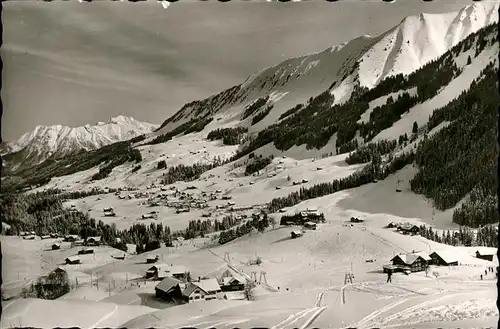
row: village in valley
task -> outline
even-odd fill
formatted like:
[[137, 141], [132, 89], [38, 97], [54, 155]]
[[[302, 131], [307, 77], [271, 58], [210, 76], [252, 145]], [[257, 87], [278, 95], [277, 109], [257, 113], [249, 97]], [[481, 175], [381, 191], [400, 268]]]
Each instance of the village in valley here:
[[[275, 299], [277, 303], [298, 295], [306, 302], [311, 294], [318, 295], [310, 314], [323, 313], [323, 321], [329, 321], [322, 311], [330, 298], [336, 296], [345, 308], [358, 293], [374, 301], [407, 300], [411, 296], [435, 298], [431, 288], [438, 282], [441, 293], [463, 294], [463, 282], [480, 286], [496, 282], [499, 270], [494, 248], [464, 246], [466, 231], [435, 230], [429, 237], [428, 224], [415, 221], [393, 221], [398, 217], [352, 212], [350, 216], [334, 214], [335, 209], [316, 199], [299, 206], [280, 209], [272, 214], [261, 204], [253, 205], [243, 202], [247, 197], [236, 192], [257, 181], [250, 193], [262, 187], [275, 169], [271, 166], [251, 176], [250, 182], [247, 176], [226, 178], [208, 172], [199, 181], [168, 186], [152, 183], [142, 190], [135, 188], [98, 188], [87, 197], [65, 200], [63, 204], [68, 213], [88, 213], [100, 219], [96, 229], [89, 228], [84, 235], [49, 231], [21, 231], [17, 237], [2, 237], [9, 248], [20, 248], [33, 253], [30, 257], [40, 263], [40, 268], [26, 267], [26, 254], [10, 260], [18, 271], [10, 272], [3, 287], [4, 303], [14, 303], [17, 297], [74, 301], [90, 301], [120, 305], [137, 305], [137, 310], [112, 321], [134, 328], [157, 322], [148, 316], [162, 311], [165, 316], [175, 309], [182, 314], [183, 304], [206, 303], [217, 310], [246, 308], [240, 303], [249, 303], [266, 315], [252, 323], [268, 323], [267, 303]], [[137, 252], [137, 246], [121, 240], [133, 233], [132, 229], [119, 231], [117, 222], [128, 219], [136, 225], [143, 225], [161, 240], [158, 244], [146, 242], [147, 249]], [[193, 233], [168, 229], [160, 224], [168, 212], [167, 223], [175, 223], [187, 214], [212, 223], [211, 228]], [[289, 176], [294, 171], [283, 168], [283, 163], [290, 159], [274, 160], [280, 168], [284, 188], [297, 185]], [[218, 232], [214, 229], [224, 222], [224, 218], [241, 229]], [[461, 246], [454, 247], [435, 242], [437, 234], [445, 242], [447, 234], [450, 242]], [[363, 324], [377, 323], [369, 316]], [[329, 270], [335, 263], [343, 264], [333, 271]], [[308, 316], [297, 316], [297, 321], [306, 321]], [[48, 304], [42, 303], [36, 307], [50, 308]], [[332, 160], [327, 157], [313, 163]], [[180, 324], [187, 319], [179, 315]]]
[[[73, 28], [59, 28], [72, 22], [69, 2], [62, 2], [54, 22], [34, 16], [35, 23], [51, 22], [46, 31], [62, 33], [52, 40], [66, 43], [72, 52], [53, 53], [33, 47], [30, 54], [22, 43], [7, 50], [57, 63], [45, 79], [63, 81], [65, 87], [92, 73], [99, 77], [84, 84], [93, 90], [75, 102], [70, 91], [70, 103], [56, 103], [73, 116], [94, 110], [92, 120], [112, 102], [113, 110], [156, 111], [156, 125], [121, 115], [94, 125], [70, 126], [38, 126], [18, 139], [0, 145], [2, 163], [0, 200], [2, 276], [0, 329], [23, 328], [218, 328], [223, 329], [268, 327], [273, 329], [346, 328], [494, 328], [500, 315], [497, 306], [498, 256], [497, 137], [498, 73], [498, 1], [494, 3], [477, 2], [437, 13], [414, 13], [377, 36], [361, 35], [335, 46], [284, 60], [281, 50], [272, 51], [282, 62], [251, 74], [239, 84], [214, 94], [220, 79], [227, 82], [225, 67], [251, 67], [271, 60], [234, 62], [211, 68], [221, 61], [202, 62], [206, 55], [224, 53], [228, 62], [236, 48], [224, 39], [237, 30], [240, 36], [265, 31], [246, 16], [212, 19], [188, 6], [171, 3], [165, 20], [148, 6], [123, 7], [134, 15], [124, 19], [103, 4], [87, 5], [82, 17], [102, 20], [93, 26], [77, 16]], [[18, 0], [7, 5], [22, 24], [9, 32], [30, 30], [24, 17], [58, 4], [38, 3], [39, 7]], [[286, 25], [276, 10], [274, 16], [262, 16], [293, 41], [315, 18], [300, 25]], [[199, 69], [205, 73], [196, 77], [163, 85], [170, 73], [178, 77]], [[141, 92], [154, 85], [162, 98], [154, 107]], [[88, 44], [73, 52], [76, 30], [85, 42], [96, 39], [99, 47]], [[188, 21], [197, 26], [195, 42], [184, 36], [193, 26], [181, 25]], [[176, 113], [168, 100], [177, 96], [185, 102]], [[103, 102], [97, 91], [111, 86], [114, 92]], [[92, 15], [92, 5], [102, 5], [108, 16]], [[248, 53], [254, 59], [268, 52], [253, 46]], [[173, 33], [156, 27], [168, 23], [182, 29]], [[214, 45], [205, 32], [224, 40], [225, 47]], [[389, 17], [387, 7], [378, 10], [381, 23]], [[140, 29], [135, 17], [142, 17], [148, 28]], [[57, 90], [52, 83], [43, 83], [43, 90]], [[71, 64], [80, 50], [90, 52]], [[167, 60], [178, 52], [188, 59]], [[28, 39], [32, 42], [48, 35], [44, 32]], [[179, 22], [175, 11], [187, 13]], [[346, 32], [329, 26], [325, 31]], [[131, 48], [132, 40], [145, 43]], [[197, 87], [208, 95], [198, 97]], [[220, 29], [216, 22], [233, 27]], [[63, 92], [52, 97], [65, 100]], [[260, 44], [270, 48], [274, 41]]]

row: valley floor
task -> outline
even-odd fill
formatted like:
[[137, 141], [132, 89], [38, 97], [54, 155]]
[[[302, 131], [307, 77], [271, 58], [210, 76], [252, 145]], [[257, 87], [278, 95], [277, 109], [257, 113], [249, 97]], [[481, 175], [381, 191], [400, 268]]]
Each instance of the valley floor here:
[[[67, 270], [72, 291], [57, 300], [13, 299], [3, 302], [2, 328], [13, 326], [30, 326], [46, 328], [75, 326], [89, 328], [97, 326], [137, 328], [153, 327], [172, 328], [180, 326], [230, 328], [238, 325], [247, 327], [298, 328], [314, 327], [335, 328], [350, 326], [361, 328], [410, 326], [418, 323], [419, 327], [487, 326], [497, 322], [495, 278], [492, 272], [480, 279], [486, 268], [499, 264], [475, 258], [473, 247], [454, 247], [433, 242], [418, 236], [403, 235], [384, 226], [391, 222], [433, 225], [437, 229], [457, 229], [452, 223], [450, 212], [438, 213], [432, 220], [432, 208], [427, 201], [408, 190], [408, 181], [414, 169], [408, 166], [397, 174], [378, 182], [303, 202], [293, 207], [286, 208], [283, 215], [313, 208], [325, 214], [326, 223], [296, 239], [290, 239], [290, 232], [301, 227], [283, 227], [269, 228], [263, 233], [254, 232], [224, 245], [211, 241], [210, 236], [185, 241], [175, 247], [163, 248], [139, 255], [134, 254], [131, 247], [125, 260], [117, 260], [111, 257], [122, 252], [106, 246], [97, 247], [94, 255], [81, 255], [81, 265], [62, 265], [66, 257], [76, 255], [78, 250], [65, 242], [57, 252], [49, 249], [54, 240], [24, 240], [19, 237], [0, 236], [4, 258], [3, 288], [5, 296], [17, 296], [22, 288], [40, 276], [60, 266]], [[194, 182], [173, 184], [182, 192], [189, 186], [197, 186], [193, 193], [215, 193], [218, 189], [239, 207], [259, 205], [316, 183], [344, 177], [359, 169], [363, 165], [348, 166], [344, 161], [346, 155], [337, 155], [321, 159], [305, 159], [277, 158], [257, 176], [242, 176], [241, 169], [226, 165], [207, 172]], [[140, 280], [150, 265], [145, 262], [147, 256], [159, 255], [160, 262], [187, 266], [193, 278], [204, 276], [218, 277], [228, 268], [249, 278], [256, 275], [258, 281], [264, 271], [268, 284], [263, 281], [255, 290], [255, 300], [247, 301], [239, 294], [228, 294], [228, 299], [202, 302], [175, 306], [154, 298], [156, 282]], [[141, 214], [149, 212], [151, 208], [140, 204], [142, 199], [122, 200], [112, 194], [93, 196], [68, 203], [98, 219], [121, 228], [129, 227], [134, 221], [147, 224], [156, 220], [137, 221]], [[397, 253], [430, 252], [451, 249], [461, 265], [450, 267], [432, 267], [428, 273], [395, 274], [391, 283], [386, 283], [387, 276], [381, 270]], [[158, 155], [167, 151], [163, 144], [151, 148], [151, 168], [143, 167], [145, 171], [136, 177], [129, 174], [131, 168], [117, 168], [100, 186], [126, 186], [128, 181], [135, 179], [141, 191], [156, 195], [165, 193], [158, 188], [143, 188], [161, 178], [161, 172], [153, 169]], [[178, 215], [168, 206], [154, 207], [159, 213], [158, 221], [171, 226], [173, 230], [185, 228], [189, 220], [200, 218], [203, 211], [213, 211], [212, 219], [228, 215], [227, 210], [217, 210], [215, 206], [228, 203], [219, 199], [209, 202], [209, 208]], [[80, 174], [58, 178], [57, 184], [79, 191], [86, 183], [73, 184], [84, 178]], [[102, 216], [102, 207], [114, 207], [117, 217], [107, 218]], [[177, 138], [175, 144], [186, 145], [193, 136]], [[347, 272], [354, 273], [353, 283], [343, 283]], [[258, 256], [263, 260], [260, 266], [247, 264]], [[364, 223], [348, 223], [351, 216], [364, 219]], [[294, 186], [291, 181], [305, 179], [306, 183]], [[200, 139], [200, 147], [211, 144]], [[395, 192], [399, 179], [401, 192]], [[143, 152], [147, 163], [149, 152]], [[169, 152], [181, 153], [170, 147]]]

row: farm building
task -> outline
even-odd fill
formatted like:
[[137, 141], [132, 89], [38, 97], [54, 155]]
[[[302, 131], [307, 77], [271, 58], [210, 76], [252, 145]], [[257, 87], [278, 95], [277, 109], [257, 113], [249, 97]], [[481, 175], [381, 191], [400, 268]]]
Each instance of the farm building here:
[[147, 263], [156, 263], [158, 261], [159, 257], [158, 255], [154, 256], [148, 256], [146, 260]]
[[105, 208], [103, 212], [105, 217], [112, 217], [116, 216], [115, 212], [114, 212], [113, 208]]
[[292, 231], [291, 233], [291, 237], [292, 239], [297, 238], [303, 235], [304, 234], [300, 231]]
[[223, 277], [221, 280], [221, 290], [224, 291], [239, 291], [244, 290], [246, 280], [245, 278], [241, 276], [235, 275], [236, 276], [231, 276]]
[[64, 241], [67, 242], [73, 242], [77, 240], [79, 238], [78, 235], [67, 235], [64, 237]]
[[304, 227], [308, 229], [315, 230], [316, 230], [317, 226], [317, 224], [309, 221], [309, 222], [304, 223]]
[[164, 263], [158, 263], [149, 268], [146, 272], [145, 278], [146, 277], [147, 278], [162, 279], [166, 277], [167, 269], [170, 266]]
[[426, 257], [418, 254], [411, 253], [409, 254], [397, 255], [391, 259], [392, 265], [397, 266], [409, 267], [411, 272], [416, 272], [423, 271], [428, 266], [428, 262], [426, 259]]
[[85, 248], [83, 249], [78, 251], [79, 256], [80, 255], [87, 254], [93, 254], [94, 252], [95, 251], [91, 248]]
[[78, 264], [80, 263], [80, 261], [79, 257], [75, 256], [70, 256], [65, 259], [66, 264], [71, 264], [69, 265]]
[[432, 260], [432, 264], [434, 265], [443, 266], [457, 266], [458, 264], [458, 260], [456, 256], [452, 252], [448, 251], [436, 251], [432, 253], [431, 252], [430, 256]]
[[493, 262], [493, 258], [495, 254], [495, 252], [494, 251], [480, 250], [476, 250], [476, 258], [477, 258]]
[[356, 217], [351, 217], [350, 220], [350, 222], [355, 223], [360, 223], [365, 221]]
[[393, 222], [391, 222], [385, 227], [390, 228], [397, 228], [399, 225], [400, 224]]
[[51, 248], [52, 250], [56, 250], [60, 249], [61, 245], [59, 243], [56, 243], [52, 244]]
[[187, 280], [189, 272], [187, 268], [183, 266], [170, 266], [166, 269], [167, 275], [168, 275], [173, 277], [179, 280]]
[[409, 223], [405, 224], [400, 226], [398, 226], [398, 230], [402, 232], [404, 234], [410, 234], [415, 235], [413, 234], [418, 234], [420, 230], [420, 229], [417, 225], [407, 224]]
[[43, 240], [51, 238], [51, 236], [49, 235], [42, 235], [41, 238]]
[[101, 240], [102, 241], [100, 236], [96, 236], [94, 237], [87, 237], [86, 241], [85, 239], [85, 244], [88, 245], [99, 246], [101, 244]]
[[183, 282], [171, 277], [165, 277], [155, 288], [155, 293], [156, 297], [166, 300], [175, 300], [175, 298], [182, 298], [182, 293], [179, 284]]

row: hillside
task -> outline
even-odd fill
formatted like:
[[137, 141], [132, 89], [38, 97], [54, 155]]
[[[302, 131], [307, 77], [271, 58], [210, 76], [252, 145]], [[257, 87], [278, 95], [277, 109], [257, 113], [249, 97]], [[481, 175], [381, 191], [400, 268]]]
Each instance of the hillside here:
[[[260, 98], [270, 98], [268, 102], [275, 106], [263, 122], [251, 128], [251, 131], [257, 131], [277, 121], [284, 112], [298, 104], [302, 104], [328, 89], [334, 95], [332, 103], [337, 104], [347, 101], [357, 86], [361, 88], [372, 88], [385, 79], [400, 74], [410, 74], [443, 54], [473, 32], [498, 20], [498, 3], [483, 2], [469, 5], [457, 12], [442, 14], [424, 14], [408, 17], [392, 29], [376, 37], [363, 36], [340, 45], [327, 48], [323, 52], [288, 59], [279, 64], [262, 70], [250, 76], [241, 84], [228, 89], [206, 99], [188, 103], [169, 119], [162, 123], [158, 133], [166, 133], [181, 125], [196, 119], [211, 117], [216, 113], [225, 112], [224, 122], [228, 124], [240, 121], [245, 107]], [[250, 126], [250, 121], [242, 121], [239, 125]]]
[[80, 127], [70, 127], [58, 125], [50, 126], [38, 126], [31, 132], [23, 134], [18, 140], [4, 143], [5, 144], [1, 150], [3, 155], [4, 165], [8, 170], [15, 171], [23, 168], [25, 169], [38, 164], [46, 160], [51, 157], [62, 157], [76, 151], [84, 150], [88, 151], [95, 150], [107, 145], [126, 140], [145, 134], [151, 133], [157, 126], [120, 115], [111, 119], [107, 122], [100, 122], [95, 125], [87, 125]]

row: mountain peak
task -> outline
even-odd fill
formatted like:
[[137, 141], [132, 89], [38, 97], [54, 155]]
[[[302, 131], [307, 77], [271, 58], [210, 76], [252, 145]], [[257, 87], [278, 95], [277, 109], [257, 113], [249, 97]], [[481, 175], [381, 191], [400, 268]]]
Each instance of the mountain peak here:
[[[24, 134], [17, 140], [12, 142], [8, 142], [4, 148], [9, 153], [15, 153], [23, 150], [24, 158], [31, 158], [30, 164], [36, 164], [46, 159], [53, 154], [63, 155], [73, 151], [82, 149], [89, 150], [96, 149], [109, 144], [130, 139], [144, 134], [151, 133], [158, 126], [152, 124], [138, 121], [130, 117], [119, 115], [112, 118], [107, 122], [99, 122], [95, 125], [86, 124], [79, 127], [73, 127], [63, 126], [59, 124], [48, 126], [37, 125], [33, 131]], [[10, 166], [15, 167], [15, 163]]]

